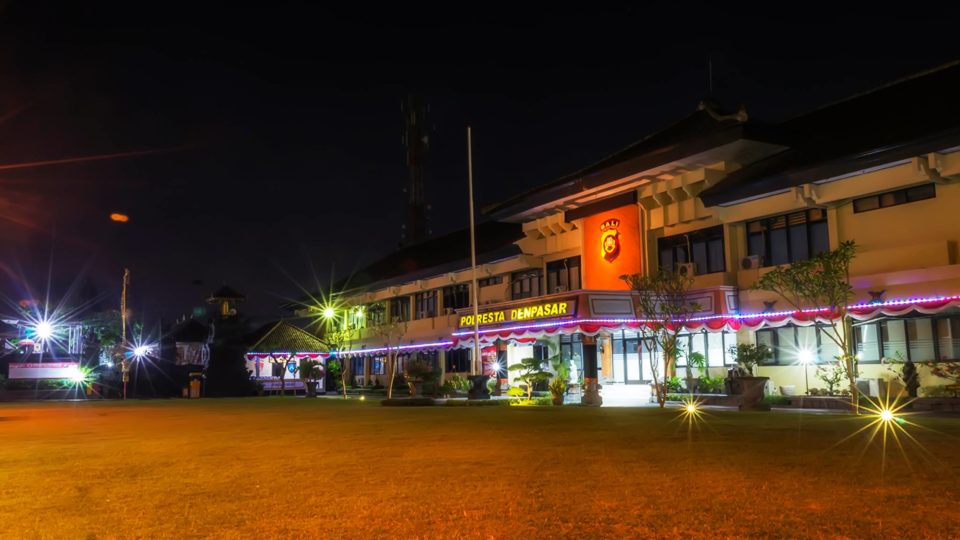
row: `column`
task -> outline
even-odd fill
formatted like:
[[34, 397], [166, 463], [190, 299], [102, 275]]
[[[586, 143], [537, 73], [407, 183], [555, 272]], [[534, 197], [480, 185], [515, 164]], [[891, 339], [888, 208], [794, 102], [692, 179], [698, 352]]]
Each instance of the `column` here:
[[583, 370], [584, 386], [581, 401], [582, 405], [598, 406], [602, 405], [602, 398], [599, 393], [600, 387], [598, 380], [597, 357], [597, 347], [596, 338], [592, 336], [581, 336], [583, 356]]

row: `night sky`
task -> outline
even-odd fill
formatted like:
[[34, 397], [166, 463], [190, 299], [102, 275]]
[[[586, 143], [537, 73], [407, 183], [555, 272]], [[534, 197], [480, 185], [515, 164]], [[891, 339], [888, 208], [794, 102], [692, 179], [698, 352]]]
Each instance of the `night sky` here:
[[[247, 314], [265, 317], [280, 315], [279, 303], [327, 280], [333, 267], [338, 278], [397, 247], [404, 217], [406, 176], [400, 103], [406, 93], [421, 93], [430, 104], [431, 141], [426, 190], [434, 235], [467, 226], [465, 125], [473, 125], [478, 200], [486, 204], [570, 173], [690, 113], [709, 91], [708, 60], [713, 63], [713, 95], [730, 109], [744, 102], [752, 120], [775, 121], [958, 57], [954, 13], [928, 9], [883, 14], [872, 11], [798, 13], [745, 14], [691, 6], [672, 12], [636, 8], [605, 12], [560, 11], [523, 13], [474, 4], [481, 11], [384, 11], [370, 3], [355, 11], [286, 6], [272, 2], [247, 10], [158, 3], [148, 9], [137, 3], [67, 7], [31, 2], [0, 2], [0, 163], [11, 164], [138, 151], [157, 153], [81, 163], [0, 169], [0, 235], [5, 297], [24, 298], [23, 277], [40, 294], [52, 267], [52, 294], [101, 292], [104, 308], [118, 301], [123, 266], [132, 270], [131, 305], [141, 318], [177, 317], [224, 282], [248, 295]], [[128, 213], [130, 223], [111, 223], [110, 212]]]

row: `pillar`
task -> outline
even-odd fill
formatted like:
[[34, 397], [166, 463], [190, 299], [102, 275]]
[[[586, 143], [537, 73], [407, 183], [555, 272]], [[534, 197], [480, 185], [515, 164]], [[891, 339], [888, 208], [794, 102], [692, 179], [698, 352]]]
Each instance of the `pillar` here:
[[581, 336], [583, 355], [583, 374], [584, 384], [581, 402], [583, 405], [596, 406], [602, 405], [602, 398], [599, 393], [600, 387], [598, 379], [597, 358], [597, 347], [596, 338], [592, 336]]

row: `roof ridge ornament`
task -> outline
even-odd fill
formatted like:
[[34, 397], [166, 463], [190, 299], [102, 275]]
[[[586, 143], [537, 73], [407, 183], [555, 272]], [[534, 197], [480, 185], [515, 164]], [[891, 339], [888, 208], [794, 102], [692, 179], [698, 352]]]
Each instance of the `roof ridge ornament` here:
[[726, 115], [722, 115], [715, 111], [713, 105], [706, 100], [701, 100], [698, 105], [697, 110], [706, 111], [712, 118], [718, 122], [722, 122], [728, 120], [734, 120], [741, 123], [747, 122], [748, 118], [745, 105], [741, 104], [737, 113]]

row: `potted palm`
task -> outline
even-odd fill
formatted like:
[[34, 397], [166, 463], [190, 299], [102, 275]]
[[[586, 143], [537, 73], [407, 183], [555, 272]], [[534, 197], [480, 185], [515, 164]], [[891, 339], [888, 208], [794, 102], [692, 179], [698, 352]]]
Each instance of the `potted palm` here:
[[300, 377], [306, 388], [306, 397], [311, 398], [317, 396], [317, 388], [318, 382], [324, 377], [324, 371], [321, 361], [310, 359], [305, 359], [300, 362], [299, 370]]
[[754, 376], [754, 368], [772, 357], [772, 350], [764, 344], [739, 344], [730, 348], [729, 353], [736, 359], [737, 367], [732, 370], [729, 382], [731, 393], [741, 395], [740, 410], [769, 410], [761, 404], [764, 396], [764, 389], [769, 377], [762, 377]]

